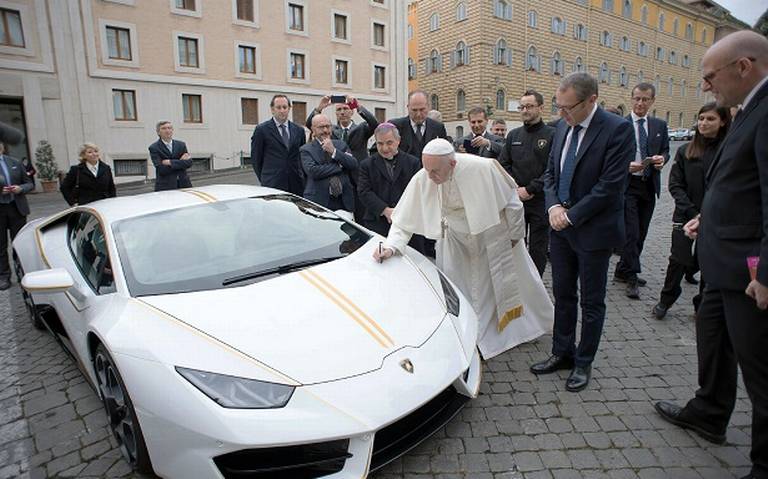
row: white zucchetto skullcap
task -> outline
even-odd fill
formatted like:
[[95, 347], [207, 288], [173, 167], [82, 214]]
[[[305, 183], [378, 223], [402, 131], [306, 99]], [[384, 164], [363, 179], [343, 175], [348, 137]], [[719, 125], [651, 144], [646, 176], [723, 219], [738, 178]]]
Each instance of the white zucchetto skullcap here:
[[454, 149], [450, 142], [441, 138], [437, 138], [432, 140], [427, 143], [421, 153], [424, 154], [438, 156], [442, 156], [452, 154], [454, 153]]

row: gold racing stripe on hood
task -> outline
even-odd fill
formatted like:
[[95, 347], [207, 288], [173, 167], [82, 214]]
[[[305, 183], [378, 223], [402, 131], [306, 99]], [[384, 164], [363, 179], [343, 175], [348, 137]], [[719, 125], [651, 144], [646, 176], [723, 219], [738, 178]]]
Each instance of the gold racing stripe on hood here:
[[210, 203], [218, 201], [215, 197], [207, 193], [195, 190], [189, 189], [183, 189], [180, 191], [194, 195], [206, 202]]
[[371, 318], [347, 297], [325, 279], [317, 273], [309, 269], [299, 272], [299, 275], [335, 304], [360, 326], [377, 342], [384, 348], [390, 348], [394, 347], [394, 342], [388, 334]]

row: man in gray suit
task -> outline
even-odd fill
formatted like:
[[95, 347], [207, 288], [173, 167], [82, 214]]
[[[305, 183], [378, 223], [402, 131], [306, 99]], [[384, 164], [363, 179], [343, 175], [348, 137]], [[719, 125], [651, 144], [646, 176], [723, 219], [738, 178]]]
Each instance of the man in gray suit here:
[[503, 148], [504, 140], [486, 131], [488, 120], [486, 110], [481, 107], [475, 107], [470, 109], [467, 115], [471, 130], [469, 134], [458, 139], [455, 143], [455, 147], [458, 152], [465, 153], [469, 153], [484, 157], [497, 159]]
[[10, 286], [10, 269], [8, 255], [8, 237], [13, 240], [18, 232], [26, 222], [26, 217], [29, 213], [29, 207], [25, 195], [34, 188], [31, 178], [27, 175], [23, 166], [19, 160], [4, 154], [6, 146], [0, 142], [0, 185], [2, 189], [0, 193], [0, 290], [7, 290]]

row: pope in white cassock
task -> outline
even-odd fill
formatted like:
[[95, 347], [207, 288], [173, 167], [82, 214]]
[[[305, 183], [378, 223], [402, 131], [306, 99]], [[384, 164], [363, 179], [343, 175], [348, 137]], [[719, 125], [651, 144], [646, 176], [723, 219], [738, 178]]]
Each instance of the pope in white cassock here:
[[489, 359], [519, 344], [530, 341], [552, 330], [554, 309], [538, 273], [522, 241], [525, 228], [522, 203], [517, 194], [517, 185], [496, 160], [454, 152], [452, 145], [444, 139], [434, 139], [427, 144], [422, 153], [423, 168], [412, 178], [392, 214], [392, 226], [382, 249], [374, 251], [374, 259], [381, 262], [398, 253], [403, 253], [412, 234], [420, 234], [437, 241], [437, 266], [454, 282], [471, 302], [480, 322], [478, 329], [478, 345], [483, 358]]

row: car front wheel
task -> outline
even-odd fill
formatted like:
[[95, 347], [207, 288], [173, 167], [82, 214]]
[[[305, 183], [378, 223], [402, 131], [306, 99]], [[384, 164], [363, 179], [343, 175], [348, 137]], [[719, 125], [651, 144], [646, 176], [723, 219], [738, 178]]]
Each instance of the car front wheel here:
[[99, 344], [93, 361], [97, 382], [98, 391], [106, 411], [109, 426], [120, 448], [123, 457], [133, 470], [141, 473], [152, 474], [152, 466], [138, 420], [130, 398], [116, 365], [104, 346]]

